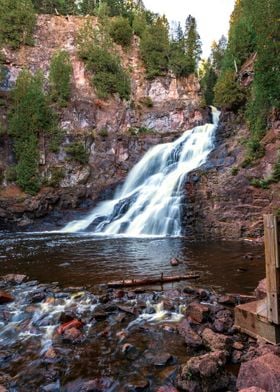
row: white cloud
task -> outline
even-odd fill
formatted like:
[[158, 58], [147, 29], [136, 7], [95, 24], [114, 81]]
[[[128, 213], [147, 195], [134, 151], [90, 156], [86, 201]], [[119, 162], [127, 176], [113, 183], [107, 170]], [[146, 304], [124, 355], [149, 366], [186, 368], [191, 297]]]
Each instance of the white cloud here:
[[218, 41], [222, 34], [227, 35], [229, 26], [229, 19], [234, 6], [235, 0], [144, 0], [144, 3], [147, 9], [160, 14], [165, 14], [170, 21], [180, 21], [184, 27], [186, 17], [190, 14], [196, 18], [199, 32], [203, 45], [203, 57], [207, 57], [210, 53], [211, 45], [214, 40]]

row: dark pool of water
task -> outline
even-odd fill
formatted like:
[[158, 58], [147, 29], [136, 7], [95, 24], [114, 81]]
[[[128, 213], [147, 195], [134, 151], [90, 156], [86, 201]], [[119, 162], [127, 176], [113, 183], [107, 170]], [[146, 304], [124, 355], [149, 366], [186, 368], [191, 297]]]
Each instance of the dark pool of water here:
[[[201, 276], [196, 284], [230, 292], [249, 293], [256, 287], [258, 281], [264, 277], [264, 254], [262, 246], [255, 246], [250, 243], [230, 242], [200, 243], [191, 243], [185, 238], [156, 238], [152, 239], [136, 238], [98, 238], [87, 235], [80, 235], [58, 234], [0, 233], [0, 268], [1, 274], [12, 273], [21, 273], [26, 274], [32, 279], [37, 279], [41, 282], [57, 282], [63, 286], [85, 286], [89, 288], [96, 288], [99, 284], [118, 279], [152, 276], [182, 274], [193, 271], [199, 271]], [[172, 267], [169, 261], [173, 256], [180, 260], [179, 266]], [[252, 256], [250, 260], [244, 258], [249, 252]], [[182, 287], [186, 282], [176, 284]]]

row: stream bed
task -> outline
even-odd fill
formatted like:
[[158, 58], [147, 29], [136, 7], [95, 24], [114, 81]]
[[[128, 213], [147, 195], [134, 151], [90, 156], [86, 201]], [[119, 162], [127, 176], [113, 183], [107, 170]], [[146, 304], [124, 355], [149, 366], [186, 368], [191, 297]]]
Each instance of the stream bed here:
[[[108, 238], [85, 235], [18, 233], [2, 233], [0, 239], [0, 268], [1, 272], [0, 289], [12, 296], [12, 300], [0, 305], [0, 390], [12, 392], [32, 392], [141, 391], [171, 392], [191, 387], [200, 388], [204, 382], [200, 374], [194, 374], [193, 379], [189, 379], [189, 370], [182, 371], [182, 365], [194, 356], [207, 355], [202, 360], [215, 362], [216, 372], [206, 377], [207, 382], [215, 386], [214, 390], [226, 390], [235, 391], [235, 378], [240, 362], [245, 358], [255, 356], [259, 349], [253, 340], [239, 333], [233, 328], [232, 301], [223, 296], [223, 292], [251, 293], [264, 274], [264, 257], [262, 247], [246, 243], [189, 243], [185, 238]], [[104, 286], [108, 281], [126, 278], [155, 277], [161, 275], [183, 274], [196, 271], [200, 273], [200, 280], [134, 289], [108, 289]], [[223, 345], [218, 351], [211, 346], [221, 332], [224, 340]], [[29, 276], [18, 282], [16, 276], [6, 274], [23, 274]], [[170, 266], [170, 259], [176, 257], [180, 265]]]

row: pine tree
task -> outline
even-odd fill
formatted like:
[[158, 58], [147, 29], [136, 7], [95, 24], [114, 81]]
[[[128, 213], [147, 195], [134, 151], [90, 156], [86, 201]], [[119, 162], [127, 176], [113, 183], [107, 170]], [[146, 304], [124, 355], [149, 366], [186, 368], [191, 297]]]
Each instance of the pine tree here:
[[189, 73], [193, 73], [196, 71], [201, 54], [202, 53], [200, 37], [197, 31], [196, 19], [193, 16], [189, 15], [186, 20], [185, 31], [185, 50], [187, 58]]

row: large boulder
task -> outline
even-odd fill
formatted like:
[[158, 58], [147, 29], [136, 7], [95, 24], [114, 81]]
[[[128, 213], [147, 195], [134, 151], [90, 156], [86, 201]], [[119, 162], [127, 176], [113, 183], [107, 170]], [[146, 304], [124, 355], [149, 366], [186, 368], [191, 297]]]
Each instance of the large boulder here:
[[256, 387], [260, 388], [268, 392], [279, 392], [280, 388], [280, 358], [272, 353], [270, 353], [249, 361], [242, 364], [238, 376], [237, 383], [237, 387], [240, 391], [245, 388]]
[[213, 332], [210, 328], [205, 328], [202, 334], [202, 338], [203, 342], [207, 347], [213, 351], [218, 350], [230, 350], [232, 344], [232, 340], [230, 337], [223, 334]]

